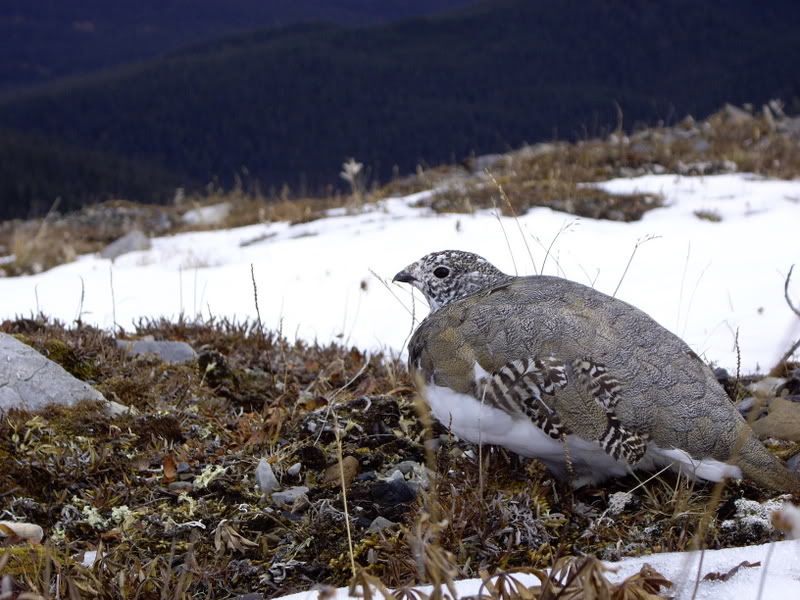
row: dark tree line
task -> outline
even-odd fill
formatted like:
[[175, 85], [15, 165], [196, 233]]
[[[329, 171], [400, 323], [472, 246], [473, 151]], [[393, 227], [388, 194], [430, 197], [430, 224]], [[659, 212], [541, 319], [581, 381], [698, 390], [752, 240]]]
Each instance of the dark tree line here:
[[[140, 177], [129, 170], [129, 189], [148, 198], [163, 195], [162, 182], [201, 183], [215, 179], [228, 186], [244, 167], [264, 188], [285, 184], [314, 193], [337, 181], [341, 162], [350, 155], [369, 165], [375, 177], [386, 179], [396, 168], [407, 173], [420, 164], [452, 162], [472, 153], [497, 152], [535, 140], [596, 135], [616, 126], [620, 106], [627, 126], [709, 113], [724, 103], [762, 102], [777, 96], [789, 101], [800, 96], [800, 81], [796, 75], [800, 46], [795, 24], [800, 22], [800, 3], [726, 0], [710, 3], [681, 0], [617, 2], [610, 0], [495, 0], [447, 16], [355, 29], [332, 26], [305, 26], [240, 35], [189, 49], [148, 63], [124, 67], [109, 73], [60, 84], [0, 102], [0, 127], [30, 133], [113, 160], [133, 160], [139, 169], [157, 169], [174, 175], [152, 179], [152, 187], [136, 188]], [[80, 202], [99, 192], [85, 176], [77, 186], [67, 167], [48, 177], [52, 186], [63, 185]], [[97, 167], [101, 182], [113, 183], [107, 168]]]

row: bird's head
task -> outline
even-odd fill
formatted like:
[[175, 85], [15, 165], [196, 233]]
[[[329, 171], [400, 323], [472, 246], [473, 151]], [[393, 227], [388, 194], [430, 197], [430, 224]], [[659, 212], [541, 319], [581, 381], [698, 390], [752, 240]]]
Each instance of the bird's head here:
[[393, 281], [411, 284], [423, 293], [432, 311], [476, 292], [507, 281], [510, 277], [502, 272], [485, 259], [473, 253], [455, 250], [446, 250], [429, 254], [409, 265], [395, 275]]

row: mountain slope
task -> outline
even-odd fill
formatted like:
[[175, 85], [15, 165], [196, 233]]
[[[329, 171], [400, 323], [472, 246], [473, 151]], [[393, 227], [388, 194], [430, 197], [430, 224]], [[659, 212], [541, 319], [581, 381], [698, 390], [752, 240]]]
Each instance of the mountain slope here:
[[222, 35], [264, 27], [311, 21], [326, 21], [344, 24], [367, 24], [439, 12], [468, 3], [472, 0], [138, 0], [82, 0], [78, 2], [62, 2], [50, 0], [4, 0], [0, 9], [0, 90], [9, 90], [16, 86], [33, 84], [151, 57], [182, 46]]
[[286, 183], [315, 192], [337, 181], [340, 162], [351, 155], [372, 167], [374, 176], [387, 177], [395, 166], [409, 172], [419, 163], [451, 162], [473, 152], [491, 152], [540, 138], [585, 136], [617, 122], [617, 105], [628, 123], [709, 112], [725, 102], [761, 102], [773, 97], [796, 98], [800, 92], [794, 72], [800, 55], [800, 42], [793, 23], [800, 22], [800, 5], [783, 1], [764, 6], [752, 0], [724, 0], [713, 5], [685, 0], [628, 2], [623, 8], [610, 0], [565, 0], [561, 2], [496, 0], [451, 15], [356, 29], [333, 26], [307, 26], [253, 33], [209, 43], [151, 62], [17, 96], [0, 104], [0, 125], [160, 165], [202, 181], [215, 177], [226, 183], [243, 167], [266, 188]]

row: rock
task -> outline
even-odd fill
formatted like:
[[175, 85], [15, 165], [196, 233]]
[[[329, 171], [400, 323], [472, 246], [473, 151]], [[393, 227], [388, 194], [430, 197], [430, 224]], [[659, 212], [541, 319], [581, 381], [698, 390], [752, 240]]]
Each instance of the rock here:
[[786, 461], [787, 468], [792, 472], [800, 474], [800, 452]]
[[612, 515], [620, 515], [633, 500], [633, 495], [628, 492], [617, 492], [609, 495], [608, 506], [608, 513]]
[[187, 493], [193, 491], [194, 487], [193, 483], [188, 481], [176, 481], [169, 484], [168, 487], [169, 491], [181, 493]]
[[89, 568], [93, 566], [97, 562], [98, 556], [98, 552], [95, 550], [91, 551], [86, 551], [81, 562], [82, 566]]
[[217, 204], [201, 207], [187, 211], [181, 218], [182, 222], [187, 225], [198, 226], [210, 226], [221, 225], [228, 217], [232, 208], [230, 202], [225, 202]]
[[394, 471], [392, 475], [387, 480], [375, 482], [371, 489], [371, 495], [373, 500], [379, 504], [390, 506], [401, 504], [413, 501], [416, 496], [414, 489], [408, 485], [400, 471]]
[[112, 408], [102, 394], [86, 383], [77, 379], [56, 363], [50, 360], [29, 346], [6, 334], [0, 333], [0, 413], [15, 408], [31, 411], [36, 411], [52, 404], [71, 406], [81, 401], [94, 401], [104, 403], [107, 408]]
[[269, 462], [265, 458], [261, 458], [256, 468], [255, 476], [261, 492], [265, 494], [269, 494], [280, 488], [280, 485]]
[[698, 161], [687, 163], [679, 160], [675, 167], [676, 172], [681, 175], [690, 176], [699, 176], [732, 173], [737, 172], [738, 168], [735, 162], [729, 160], [705, 161]]
[[394, 466], [394, 468], [400, 471], [404, 475], [414, 472], [415, 469], [421, 467], [421, 465], [414, 461], [403, 461]]
[[776, 499], [771, 499], [761, 503], [743, 498], [734, 500], [735, 514], [733, 518], [721, 522], [720, 529], [732, 535], [737, 542], [748, 543], [759, 542], [774, 530], [771, 514], [782, 509], [784, 505], [783, 497]]
[[343, 474], [346, 487], [349, 487], [352, 482], [359, 472], [359, 462], [354, 456], [348, 456], [343, 459], [341, 470], [338, 462], [328, 467], [325, 471], [323, 477], [323, 485], [341, 485], [341, 479]]
[[139, 340], [116, 340], [117, 346], [125, 351], [129, 354], [137, 356], [151, 354], [155, 355], [165, 363], [174, 364], [180, 364], [193, 361], [197, 358], [197, 354], [189, 344], [181, 341], [161, 341]]
[[131, 252], [149, 250], [152, 245], [150, 240], [141, 230], [133, 230], [105, 247], [100, 253], [101, 257], [107, 259], [114, 260], [120, 256]]
[[139, 411], [133, 407], [127, 406], [112, 400], [113, 401], [107, 401], [106, 405], [108, 414], [112, 417], [117, 417], [123, 415], [138, 415]]
[[166, 210], [162, 206], [142, 205], [120, 201], [111, 201], [85, 207], [79, 211], [65, 215], [61, 220], [64, 229], [78, 233], [83, 237], [95, 241], [103, 240], [108, 241], [116, 239], [135, 229], [153, 234], [165, 233], [174, 227], [176, 223], [170, 211]]
[[10, 521], [0, 521], [0, 537], [10, 538], [13, 544], [16, 540], [21, 540], [30, 541], [38, 544], [43, 538], [44, 533], [42, 527], [36, 524]]
[[301, 471], [302, 465], [300, 462], [296, 462], [287, 469], [287, 475], [294, 477], [298, 475], [299, 475], [300, 471]]
[[747, 416], [750, 411], [752, 410], [756, 403], [756, 397], [748, 396], [739, 401], [736, 405], [737, 410], [744, 416]]
[[307, 494], [309, 492], [309, 488], [304, 486], [296, 486], [280, 492], [276, 492], [271, 495], [271, 497], [274, 503], [283, 506], [290, 507], [303, 495]]
[[713, 371], [715, 378], [721, 383], [730, 380], [730, 375], [726, 369], [719, 367], [715, 367]]
[[800, 404], [781, 398], [775, 398], [770, 403], [768, 415], [752, 423], [752, 428], [759, 437], [763, 439], [769, 437], [796, 442], [800, 442]]
[[397, 524], [381, 516], [378, 516], [372, 521], [367, 530], [369, 532], [378, 532], [383, 530], [389, 528], [396, 526]]
[[778, 390], [786, 383], [786, 379], [778, 377], [765, 377], [748, 385], [747, 389], [757, 395], [772, 396], [778, 395]]

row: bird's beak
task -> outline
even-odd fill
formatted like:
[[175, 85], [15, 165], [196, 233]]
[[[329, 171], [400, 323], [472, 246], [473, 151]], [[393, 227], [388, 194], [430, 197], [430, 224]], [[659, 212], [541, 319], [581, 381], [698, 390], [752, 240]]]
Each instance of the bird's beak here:
[[402, 270], [396, 274], [393, 278], [392, 282], [411, 283], [417, 281], [411, 274], [404, 270]]

